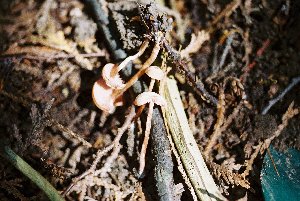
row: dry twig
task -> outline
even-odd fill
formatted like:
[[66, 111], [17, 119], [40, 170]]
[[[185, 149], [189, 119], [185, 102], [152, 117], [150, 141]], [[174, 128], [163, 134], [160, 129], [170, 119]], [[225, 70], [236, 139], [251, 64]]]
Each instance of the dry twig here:
[[263, 115], [267, 114], [267, 113], [271, 107], [284, 97], [286, 94], [287, 93], [296, 85], [300, 82], [300, 75], [299, 77], [293, 78], [291, 83], [275, 98], [269, 101], [268, 105], [263, 109], [262, 113]]
[[272, 136], [265, 140], [261, 148], [260, 152], [263, 153], [270, 145], [273, 140], [279, 136], [284, 128], [288, 125], [288, 121], [300, 112], [298, 108], [297, 109], [293, 109], [294, 103], [293, 101], [289, 106], [287, 110], [283, 116], [282, 119], [282, 123], [278, 126], [276, 131], [275, 132]]
[[219, 95], [219, 99], [217, 107], [218, 111], [217, 112], [217, 122], [215, 123], [214, 130], [213, 134], [211, 136], [207, 146], [206, 147], [204, 152], [204, 156], [205, 156], [207, 160], [209, 157], [210, 152], [212, 151], [212, 147], [216, 144], [216, 142], [220, 136], [221, 135], [220, 128], [221, 126], [224, 122], [225, 104], [225, 99], [224, 92], [225, 91], [221, 90]]
[[244, 164], [246, 167], [245, 171], [242, 173], [242, 177], [244, 178], [248, 176], [250, 171], [252, 170], [253, 165], [254, 161], [258, 155], [263, 144], [261, 141], [256, 147], [254, 152], [251, 156], [250, 159], [245, 161]]
[[280, 135], [282, 131], [288, 124], [288, 120], [289, 120], [299, 113], [299, 109], [293, 109], [293, 107], [294, 103], [292, 102], [285, 113], [282, 118], [282, 122], [277, 128], [277, 129], [273, 135], [257, 145], [254, 152], [251, 156], [249, 160], [245, 161], [246, 168], [242, 175], [244, 178], [248, 176], [250, 171], [252, 170], [252, 168], [254, 161], [260, 152], [260, 154], [262, 154], [268, 149], [272, 141]]

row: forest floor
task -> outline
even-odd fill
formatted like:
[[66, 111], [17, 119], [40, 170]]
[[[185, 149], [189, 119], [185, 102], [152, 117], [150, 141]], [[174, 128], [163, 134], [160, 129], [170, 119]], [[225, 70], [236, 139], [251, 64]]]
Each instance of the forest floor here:
[[[153, 28], [164, 29], [164, 37], [175, 52], [171, 53], [162, 45], [154, 65], [172, 67], [167, 76], [176, 78], [180, 94], [192, 133], [218, 186], [227, 200], [264, 200], [261, 187], [260, 174], [264, 157], [270, 145], [283, 152], [290, 147], [300, 150], [300, 118], [299, 114], [300, 100], [300, 61], [300, 1], [290, 0], [232, 0], [164, 0], [151, 4], [141, 0], [141, 5], [151, 6], [150, 10], [143, 13], [135, 1], [76, 0], [14, 1], [2, 0], [0, 6], [0, 139], [4, 142], [41, 174], [68, 200], [159, 200], [155, 170], [158, 155], [151, 151], [157, 142], [150, 138], [146, 156], [146, 165], [143, 177], [139, 178], [137, 172], [146, 124], [147, 105], [141, 116], [129, 122], [133, 108], [138, 109], [133, 103], [137, 94], [146, 90], [151, 80], [145, 76], [139, 77], [140, 89], [135, 85], [123, 94], [123, 106], [116, 107], [115, 112], [107, 113], [95, 107], [92, 96], [93, 85], [101, 76], [102, 68], [108, 63], [118, 64], [138, 51], [145, 38], [150, 38], [149, 47], [142, 56], [120, 72], [122, 78], [127, 81], [139, 70], [154, 46]], [[1, 157], [0, 172], [0, 200], [48, 200], [43, 192], [6, 160]], [[172, 155], [174, 166], [174, 182], [183, 184], [182, 200], [192, 200], [191, 193], [180, 173], [176, 158]], [[189, 54], [182, 56], [182, 60], [176, 60], [176, 54], [188, 46], [190, 50]], [[184, 74], [175, 66], [183, 60], [187, 70]], [[118, 142], [114, 141], [120, 133], [122, 127], [125, 132]], [[204, 91], [196, 87], [199, 82], [203, 83]], [[210, 38], [200, 38], [203, 30]], [[190, 44], [193, 33], [196, 40]], [[158, 94], [158, 84], [153, 88]], [[191, 77], [196, 79], [190, 84]], [[146, 24], [141, 20], [146, 18]]]

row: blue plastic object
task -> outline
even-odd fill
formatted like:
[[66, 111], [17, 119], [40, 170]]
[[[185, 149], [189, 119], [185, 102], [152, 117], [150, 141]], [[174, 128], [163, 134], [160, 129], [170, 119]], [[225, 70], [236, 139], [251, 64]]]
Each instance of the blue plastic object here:
[[277, 151], [270, 145], [270, 152], [276, 166], [278, 173], [276, 171], [268, 153], [266, 153], [264, 158], [262, 171], [261, 172], [261, 181], [264, 197], [266, 201], [300, 201], [300, 151], [293, 149], [289, 148], [286, 152], [282, 153]]

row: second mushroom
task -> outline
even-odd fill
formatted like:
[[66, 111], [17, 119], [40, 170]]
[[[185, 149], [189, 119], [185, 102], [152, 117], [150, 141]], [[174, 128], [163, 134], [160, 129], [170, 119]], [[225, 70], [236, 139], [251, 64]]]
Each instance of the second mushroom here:
[[145, 166], [145, 161], [146, 151], [149, 139], [151, 127], [151, 123], [153, 112], [154, 103], [155, 104], [162, 106], [166, 106], [166, 102], [163, 97], [158, 94], [154, 92], [152, 92], [154, 86], [155, 80], [162, 80], [164, 76], [164, 73], [159, 67], [155, 66], [151, 66], [147, 69], [146, 73], [151, 79], [148, 92], [144, 92], [137, 96], [134, 102], [135, 105], [140, 106], [143, 108], [145, 107], [145, 104], [149, 103], [148, 115], [147, 116], [145, 134], [144, 138], [140, 155], [140, 159], [139, 162], [140, 164], [138, 172], [139, 176], [142, 176]]

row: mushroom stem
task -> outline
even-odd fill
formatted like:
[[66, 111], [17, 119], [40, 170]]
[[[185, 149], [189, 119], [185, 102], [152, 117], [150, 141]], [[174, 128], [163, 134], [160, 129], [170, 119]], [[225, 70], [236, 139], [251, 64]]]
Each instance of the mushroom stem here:
[[113, 77], [116, 76], [118, 72], [124, 68], [129, 62], [134, 60], [141, 56], [144, 52], [146, 48], [147, 48], [149, 44], [149, 40], [147, 39], [145, 39], [145, 40], [142, 44], [138, 52], [134, 55], [127, 57], [124, 61], [120, 63], [120, 65], [113, 69], [111, 73], [112, 78]]
[[114, 91], [113, 96], [117, 98], [118, 97], [121, 95], [129, 88], [145, 73], [147, 69], [155, 60], [160, 50], [160, 44], [157, 42], [154, 47], [150, 56], [142, 66], [142, 68], [128, 81], [124, 87], [124, 88]]
[[146, 124], [145, 134], [140, 155], [140, 165], [138, 173], [141, 176], [144, 170], [145, 166], [145, 161], [146, 151], [149, 139], [150, 134], [151, 124], [152, 117], [154, 104], [155, 104], [159, 105], [163, 107], [167, 105], [167, 104], [164, 98], [160, 95], [154, 92], [143, 92], [137, 96], [134, 102], [135, 105], [140, 106], [144, 105], [148, 103], [149, 103], [149, 107], [148, 112]]
[[155, 82], [155, 79], [151, 79], [148, 91], [151, 92], [153, 90]]
[[140, 164], [139, 168], [139, 172], [138, 172], [140, 176], [141, 176], [144, 170], [145, 166], [145, 159], [147, 147], [149, 139], [151, 126], [152, 115], [153, 113], [154, 102], [152, 100], [149, 104], [149, 108], [147, 117], [146, 124], [145, 134], [144, 138], [140, 155], [140, 161], [139, 159]]

